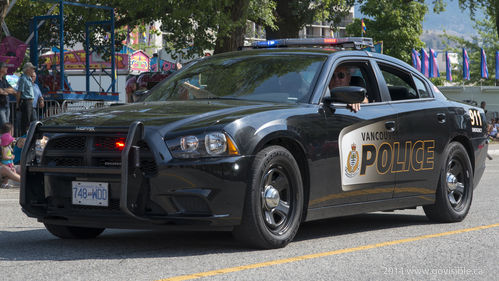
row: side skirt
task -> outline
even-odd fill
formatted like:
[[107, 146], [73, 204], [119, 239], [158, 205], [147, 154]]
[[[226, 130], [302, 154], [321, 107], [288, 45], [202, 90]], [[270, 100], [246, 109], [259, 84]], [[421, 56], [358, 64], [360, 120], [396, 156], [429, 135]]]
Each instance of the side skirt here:
[[426, 205], [433, 204], [435, 200], [435, 193], [430, 195], [427, 195], [406, 197], [383, 200], [372, 201], [359, 203], [348, 204], [325, 207], [308, 209], [307, 216], [304, 221], [310, 221], [329, 218], [353, 215], [371, 212], [410, 208]]

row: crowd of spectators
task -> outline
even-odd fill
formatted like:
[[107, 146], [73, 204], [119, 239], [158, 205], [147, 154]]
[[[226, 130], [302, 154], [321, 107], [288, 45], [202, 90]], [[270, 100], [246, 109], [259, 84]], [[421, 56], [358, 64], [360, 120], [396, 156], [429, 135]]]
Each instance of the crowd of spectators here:
[[[0, 188], [10, 188], [9, 180], [19, 182], [20, 178], [19, 173], [19, 169], [15, 160], [15, 148], [22, 147], [22, 141], [18, 140], [24, 138], [31, 122], [38, 119], [37, 109], [44, 106], [43, 96], [36, 82], [36, 77], [35, 66], [29, 62], [24, 64], [22, 70], [22, 74], [18, 81], [16, 88], [12, 87], [6, 78], [8, 66], [5, 62], [0, 62], [0, 144], [1, 150], [0, 161]], [[21, 136], [19, 139], [14, 138], [14, 131]], [[10, 101], [15, 99], [15, 103]], [[16, 110], [11, 113], [11, 109]]]

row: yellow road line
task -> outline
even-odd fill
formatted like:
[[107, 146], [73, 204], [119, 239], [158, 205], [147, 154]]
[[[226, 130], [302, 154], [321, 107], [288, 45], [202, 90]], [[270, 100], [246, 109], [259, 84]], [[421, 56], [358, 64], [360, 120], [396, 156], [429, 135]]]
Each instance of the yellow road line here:
[[406, 243], [432, 238], [452, 235], [497, 227], [499, 227], [499, 223], [488, 225], [440, 233], [425, 235], [409, 238], [373, 244], [351, 248], [342, 249], [338, 250], [300, 256], [284, 259], [282, 259], [265, 262], [221, 269], [211, 271], [179, 276], [157, 280], [160, 281], [177, 281], [188, 280], [224, 274], [246, 270], [271, 266], [305, 260], [329, 256], [353, 252], [388, 246]]

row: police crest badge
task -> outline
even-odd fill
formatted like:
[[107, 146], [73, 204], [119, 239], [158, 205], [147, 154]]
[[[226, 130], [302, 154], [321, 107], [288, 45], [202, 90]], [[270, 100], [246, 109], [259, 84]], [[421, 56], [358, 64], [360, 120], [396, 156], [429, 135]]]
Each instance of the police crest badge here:
[[356, 149], [356, 144], [352, 143], [351, 147], [351, 151], [348, 153], [345, 170], [345, 175], [350, 178], [351, 178], [357, 175], [359, 171], [360, 165], [360, 159], [358, 151]]

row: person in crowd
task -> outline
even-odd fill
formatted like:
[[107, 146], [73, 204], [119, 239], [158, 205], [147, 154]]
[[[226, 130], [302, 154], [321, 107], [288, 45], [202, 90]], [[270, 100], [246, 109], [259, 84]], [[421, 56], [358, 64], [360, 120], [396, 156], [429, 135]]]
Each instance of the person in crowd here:
[[39, 120], [39, 118], [41, 111], [44, 106], [44, 99], [42, 95], [42, 93], [37, 83], [36, 84], [36, 79], [37, 75], [35, 71], [34, 70], [31, 74], [31, 78], [33, 82], [34, 97], [32, 105], [33, 105], [32, 117], [31, 121], [35, 121]]
[[0, 126], [3, 124], [8, 123], [10, 118], [9, 95], [17, 96], [17, 90], [13, 89], [6, 79], [6, 75], [8, 70], [8, 65], [4, 62], [0, 62]]
[[26, 140], [27, 135], [26, 134], [17, 138], [16, 142], [13, 149], [13, 153], [15, 157], [14, 160], [14, 165], [19, 165], [22, 151], [23, 148]]
[[2, 178], [1, 188], [9, 188], [10, 186], [8, 183], [9, 178], [15, 181], [19, 181], [19, 174], [14, 164], [14, 156], [12, 152], [12, 144], [15, 139], [12, 135], [13, 131], [12, 125], [9, 123], [4, 123], [0, 128], [0, 133], [1, 161], [1, 169], [0, 173], [3, 177]]
[[125, 87], [126, 93], [127, 103], [133, 103], [134, 101], [133, 95], [137, 89], [137, 76], [131, 76], [126, 82], [126, 89]]
[[480, 105], [480, 109], [481, 107], [484, 111], [484, 113], [487, 113], [487, 110], [485, 109], [486, 105], [486, 102], [485, 101], [481, 101]]
[[495, 139], [497, 136], [497, 132], [498, 134], [496, 123], [496, 119], [492, 119], [490, 123], [487, 127], [488, 132], [488, 136], [493, 139]]
[[32, 120], [33, 109], [34, 91], [34, 82], [32, 79], [32, 74], [35, 70], [34, 64], [27, 62], [23, 67], [23, 73], [20, 78], [18, 84], [19, 100], [18, 104], [18, 108], [21, 112], [21, 119], [20, 132], [26, 132], [29, 128], [29, 126]]
[[[492, 119], [492, 124], [489, 124], [487, 128], [488, 135], [493, 139], [495, 139], [497, 136], [497, 132], [498, 126], [497, 128], [496, 120]], [[486, 102], [484, 101], [483, 100], [480, 104], [480, 108], [482, 108], [483, 109], [485, 114], [487, 114], [486, 106]], [[487, 157], [490, 161], [491, 160], [493, 159], [489, 153], [487, 153]]]
[[[350, 85], [352, 70], [351, 68], [347, 66], [342, 65], [338, 67], [337, 67], [334, 72], [330, 82], [329, 85], [329, 89], [333, 89], [335, 87], [349, 86]], [[355, 103], [357, 104], [350, 104], [348, 105], [354, 113], [360, 110], [360, 103]], [[368, 101], [367, 96], [362, 103], [368, 103]]]

